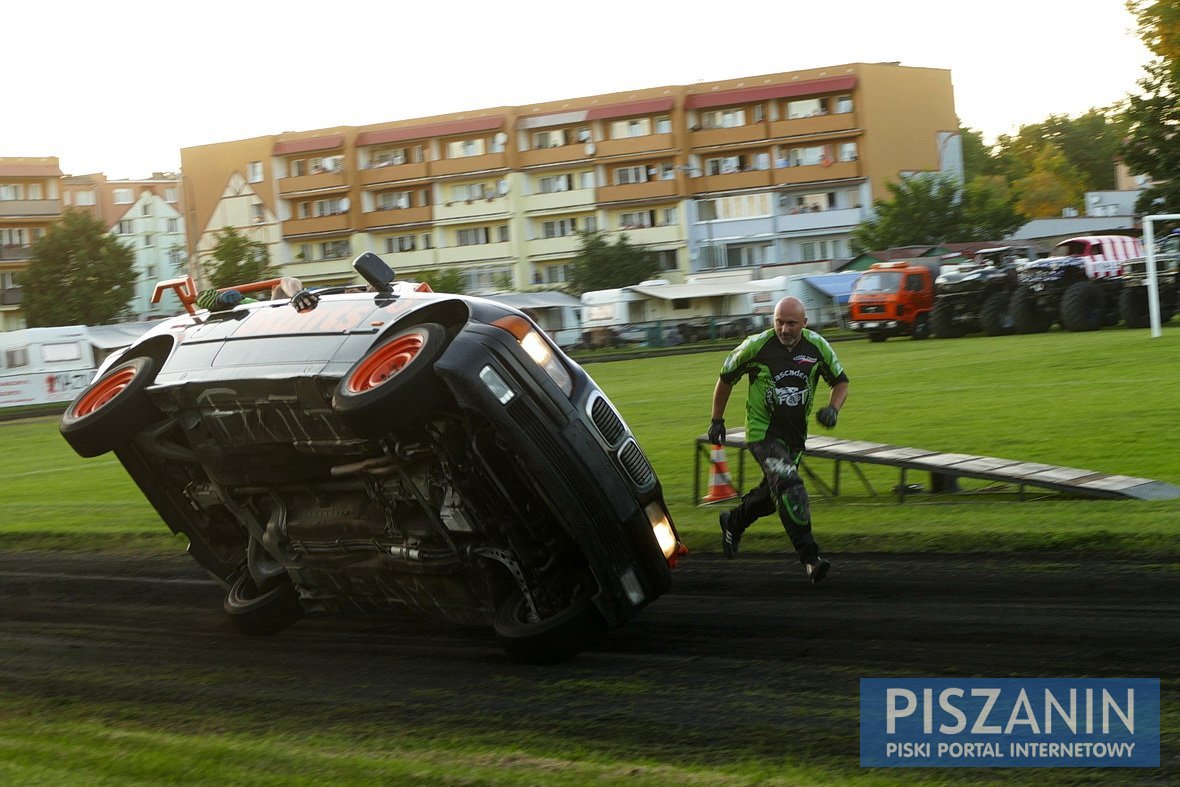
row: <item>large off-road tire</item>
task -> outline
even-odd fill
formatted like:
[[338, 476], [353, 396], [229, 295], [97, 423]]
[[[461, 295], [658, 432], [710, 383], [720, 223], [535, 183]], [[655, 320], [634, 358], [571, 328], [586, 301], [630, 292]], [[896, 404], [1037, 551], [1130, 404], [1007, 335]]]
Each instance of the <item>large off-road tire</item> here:
[[996, 291], [987, 296], [981, 309], [981, 320], [983, 332], [989, 336], [1007, 335], [1013, 333], [1015, 329], [1014, 320], [1010, 311], [1010, 295], [1003, 291]]
[[1119, 316], [1127, 328], [1144, 328], [1149, 326], [1150, 318], [1147, 287], [1137, 286], [1125, 288], [1119, 292]]
[[1041, 333], [1048, 330], [1052, 322], [1052, 318], [1038, 306], [1034, 294], [1031, 290], [1021, 287], [1014, 292], [1009, 304], [1009, 310], [1012, 316], [1015, 333], [1026, 334]]
[[916, 317], [911, 333], [912, 339], [917, 340], [923, 340], [928, 339], [931, 335], [931, 331], [929, 315], [924, 313]]
[[510, 661], [525, 664], [551, 664], [569, 659], [590, 645], [601, 635], [605, 628], [602, 616], [589, 597], [579, 598], [563, 611], [539, 621], [528, 621], [528, 606], [522, 593], [517, 588], [498, 605], [494, 620], [494, 629], [501, 646]]
[[288, 577], [281, 577], [267, 590], [260, 592], [249, 570], [243, 567], [232, 583], [223, 603], [223, 607], [233, 626], [239, 633], [250, 636], [270, 636], [289, 627], [304, 617], [304, 610], [299, 600], [297, 591]]
[[1090, 281], [1081, 281], [1071, 284], [1066, 290], [1062, 300], [1060, 317], [1062, 326], [1067, 330], [1076, 332], [1097, 330], [1104, 325], [1106, 306], [1103, 294], [1096, 284]]
[[954, 320], [954, 310], [945, 304], [936, 303], [931, 313], [930, 322], [932, 331], [936, 337], [945, 339], [962, 337], [965, 332], [962, 326]]
[[59, 429], [64, 438], [81, 457], [94, 457], [128, 444], [143, 428], [160, 419], [162, 415], [151, 403], [145, 390], [153, 381], [159, 368], [158, 360], [146, 355], [129, 358], [115, 365], [86, 389], [68, 406], [61, 419]]
[[447, 345], [446, 329], [438, 323], [423, 323], [400, 331], [376, 345], [347, 372], [338, 384], [333, 395], [332, 406], [341, 415], [354, 431], [366, 436], [378, 436], [419, 422], [447, 396], [447, 389], [432, 368]]
[[870, 332], [868, 335], [869, 341], [874, 343], [878, 343], [886, 341], [888, 337], [888, 334], [879, 332]]

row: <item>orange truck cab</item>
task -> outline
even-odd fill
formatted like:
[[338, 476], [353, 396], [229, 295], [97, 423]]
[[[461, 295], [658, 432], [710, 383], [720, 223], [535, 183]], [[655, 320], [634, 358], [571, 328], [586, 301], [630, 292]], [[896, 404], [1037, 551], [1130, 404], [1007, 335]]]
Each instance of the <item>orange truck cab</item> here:
[[934, 302], [934, 278], [941, 260], [875, 263], [862, 273], [854, 282], [849, 302], [851, 327], [856, 331], [866, 333], [871, 341], [880, 342], [891, 336], [910, 335], [915, 339], [927, 339], [931, 334], [930, 317]]

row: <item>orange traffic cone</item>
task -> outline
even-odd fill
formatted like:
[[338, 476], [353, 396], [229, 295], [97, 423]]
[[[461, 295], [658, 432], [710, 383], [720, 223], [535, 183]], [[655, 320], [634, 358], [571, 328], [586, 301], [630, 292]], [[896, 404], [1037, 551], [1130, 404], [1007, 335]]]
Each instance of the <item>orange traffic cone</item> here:
[[738, 493], [733, 486], [729, 475], [724, 448], [717, 443], [712, 449], [709, 485], [709, 491], [702, 499], [701, 503], [713, 503], [731, 499], [738, 497]]

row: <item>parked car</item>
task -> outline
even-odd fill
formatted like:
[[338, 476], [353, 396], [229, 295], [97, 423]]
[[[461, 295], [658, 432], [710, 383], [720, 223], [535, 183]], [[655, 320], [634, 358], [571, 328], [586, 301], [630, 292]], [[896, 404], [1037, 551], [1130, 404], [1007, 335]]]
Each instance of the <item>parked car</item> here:
[[[247, 634], [275, 633], [308, 613], [409, 609], [460, 623], [490, 625], [511, 660], [541, 663], [569, 657], [586, 646], [597, 632], [625, 624], [670, 587], [672, 568], [683, 551], [654, 470], [619, 412], [595, 382], [522, 312], [490, 300], [432, 293], [392, 281], [393, 274], [376, 255], [364, 254], [354, 264], [375, 292], [320, 291], [302, 314], [285, 301], [244, 304], [219, 313], [195, 310], [192, 279], [167, 281], [156, 288], [175, 288], [190, 312], [163, 324], [108, 361], [61, 418], [61, 433], [78, 453], [89, 458], [112, 450], [169, 527], [188, 536], [190, 555], [226, 587], [224, 609], [237, 628]], [[237, 289], [269, 289], [270, 281]]]

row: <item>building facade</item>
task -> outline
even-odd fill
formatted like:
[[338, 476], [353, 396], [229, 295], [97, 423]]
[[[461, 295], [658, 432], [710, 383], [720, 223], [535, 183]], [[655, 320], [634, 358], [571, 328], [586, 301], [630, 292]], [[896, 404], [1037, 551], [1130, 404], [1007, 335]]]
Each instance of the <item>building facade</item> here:
[[377, 252], [401, 275], [446, 268], [460, 271], [472, 292], [551, 287], [567, 280], [583, 229], [619, 234], [658, 255], [662, 276], [673, 282], [714, 273], [755, 278], [833, 269], [850, 257], [849, 232], [867, 216], [873, 200], [887, 197], [886, 183], [911, 174], [936, 171], [960, 176], [963, 166], [949, 70], [859, 63], [686, 86], [667, 86], [514, 107], [502, 107], [372, 125], [295, 132], [181, 149], [184, 199], [191, 254], [198, 274], [207, 266], [218, 232], [229, 225], [266, 245], [282, 272], [315, 284], [352, 281], [351, 258], [365, 251]]
[[171, 173], [155, 173], [149, 178], [133, 180], [109, 180], [101, 173], [63, 177], [61, 186], [63, 209], [83, 211], [98, 219], [119, 242], [133, 250], [136, 278], [133, 297], [128, 305], [128, 318], [136, 320], [147, 320], [174, 314], [183, 307], [170, 289], [157, 305], [150, 301], [156, 282], [187, 274], [188, 255], [179, 176]]
[[60, 188], [61, 173], [58, 157], [0, 157], [0, 331], [13, 330], [26, 327], [22, 307], [22, 287], [21, 278], [31, 259], [33, 243], [46, 233], [51, 225], [61, 218], [63, 209]]

